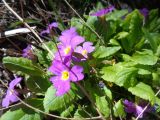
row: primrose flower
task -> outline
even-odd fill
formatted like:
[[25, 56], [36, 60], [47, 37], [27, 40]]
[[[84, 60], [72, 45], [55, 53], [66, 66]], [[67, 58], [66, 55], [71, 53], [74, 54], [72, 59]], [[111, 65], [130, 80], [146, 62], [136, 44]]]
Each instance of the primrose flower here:
[[[135, 104], [134, 103], [127, 100], [124, 100], [123, 102], [125, 106], [125, 111], [128, 113], [133, 113], [136, 117], [142, 112], [143, 108], [142, 107]], [[141, 119], [143, 117], [143, 113], [140, 117]]]
[[52, 22], [52, 23], [48, 25], [47, 29], [42, 31], [40, 34], [42, 36], [44, 36], [46, 34], [50, 34], [50, 32], [53, 28], [57, 28], [58, 27], [58, 23], [56, 22]]
[[116, 8], [113, 6], [109, 6], [109, 7], [102, 9], [100, 9], [100, 10], [96, 12], [91, 14], [91, 16], [96, 16], [100, 17], [105, 15], [110, 12], [111, 12]]
[[60, 42], [61, 42], [58, 46], [59, 52], [55, 53], [57, 54], [55, 55], [57, 60], [60, 60], [59, 51], [62, 58], [63, 57], [71, 56], [71, 55], [76, 47], [78, 45], [83, 42], [84, 42], [84, 38], [78, 35], [75, 28], [74, 29], [73, 27], [69, 29], [64, 31], [63, 33], [62, 31], [62, 34], [59, 38]]
[[[146, 106], [147, 104], [147, 102], [143, 101], [140, 102], [139, 105], [137, 105], [134, 103], [127, 100], [124, 100], [123, 102], [125, 106], [125, 111], [128, 113], [133, 113], [135, 116], [136, 117], [141, 113]], [[155, 106], [153, 107], [149, 105], [147, 108], [140, 117], [140, 118], [144, 117], [146, 112], [155, 112], [156, 111]]]
[[62, 64], [61, 61], [55, 60], [52, 62], [52, 66], [49, 69], [49, 71], [53, 73], [56, 76], [51, 77], [50, 80], [53, 84], [53, 85], [56, 90], [56, 96], [61, 96], [66, 93], [70, 90], [70, 82], [76, 82], [82, 80], [84, 77], [83, 73], [81, 72], [83, 72], [83, 68], [80, 66], [78, 66], [76, 65], [71, 68], [68, 67], [70, 66]]
[[94, 51], [95, 47], [91, 45], [93, 45], [93, 43], [91, 42], [84, 42], [82, 47], [80, 46], [78, 46], [75, 50], [75, 52], [82, 54], [85, 58], [88, 58], [88, 54]]
[[31, 59], [34, 58], [34, 55], [31, 48], [31, 45], [29, 45], [24, 49], [23, 50], [22, 56], [25, 58]]
[[145, 17], [147, 17], [149, 13], [149, 10], [146, 8], [142, 8], [144, 9], [140, 9], [140, 13]]
[[5, 97], [2, 101], [2, 106], [4, 107], [8, 107], [10, 103], [17, 102], [18, 100], [16, 96], [14, 95], [18, 95], [18, 93], [15, 89], [14, 91], [14, 87], [19, 83], [21, 83], [19, 82], [23, 79], [20, 77], [16, 77], [15, 79], [11, 81], [9, 85], [9, 89], [8, 89]]

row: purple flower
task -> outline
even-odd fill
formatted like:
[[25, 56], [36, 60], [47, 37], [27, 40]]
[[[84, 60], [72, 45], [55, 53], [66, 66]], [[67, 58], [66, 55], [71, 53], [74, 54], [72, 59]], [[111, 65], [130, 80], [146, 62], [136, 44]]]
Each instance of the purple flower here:
[[75, 50], [75, 52], [82, 54], [85, 58], [88, 58], [88, 54], [94, 51], [95, 47], [91, 46], [94, 44], [90, 42], [84, 42], [82, 47], [80, 46], [78, 46]]
[[149, 105], [147, 108], [142, 114], [141, 113], [143, 110], [146, 106], [147, 104], [147, 102], [143, 101], [140, 102], [139, 105], [137, 105], [134, 103], [127, 100], [124, 100], [123, 102], [125, 106], [125, 111], [128, 113], [132, 113], [136, 116], [135, 117], [139, 116], [141, 114], [141, 115], [140, 118], [141, 118], [146, 115], [144, 114], [147, 112], [155, 112], [155, 108]]
[[2, 106], [4, 107], [8, 107], [10, 103], [17, 102], [18, 100], [16, 96], [14, 95], [18, 95], [18, 92], [14, 90], [14, 87], [19, 83], [21, 83], [19, 82], [23, 79], [20, 77], [16, 77], [15, 79], [11, 81], [9, 85], [9, 89], [8, 89], [5, 97], [2, 101]]
[[31, 59], [34, 58], [34, 55], [31, 48], [31, 45], [29, 45], [24, 49], [23, 50], [22, 56], [25, 58]]
[[73, 28], [73, 27], [69, 29], [62, 32], [62, 34], [59, 38], [60, 42], [61, 42], [58, 46], [59, 51], [55, 54], [57, 55], [55, 55], [57, 60], [60, 60], [60, 57], [65, 58], [63, 57], [71, 56], [71, 55], [76, 47], [78, 45], [83, 42], [84, 42], [84, 38], [78, 35], [75, 28]]
[[55, 89], [56, 89], [56, 96], [61, 96], [66, 93], [70, 90], [70, 84], [71, 80], [72, 82], [76, 82], [82, 80], [84, 77], [83, 73], [81, 72], [83, 72], [83, 68], [80, 66], [78, 66], [76, 65], [71, 68], [68, 67], [70, 66], [62, 64], [61, 61], [55, 60], [54, 60], [51, 67], [50, 66], [49, 71], [50, 71], [56, 76], [51, 77], [50, 80], [53, 84]]
[[91, 16], [96, 16], [100, 17], [103, 16], [108, 13], [113, 11], [115, 8], [114, 6], [109, 6], [109, 7], [102, 9], [96, 12], [91, 14]]
[[[124, 100], [123, 102], [125, 106], [125, 111], [128, 113], [133, 113], [136, 117], [142, 112], [143, 108], [140, 106], [134, 104], [134, 103], [127, 100]], [[143, 117], [143, 113], [140, 117], [141, 119]]]
[[140, 13], [145, 17], [147, 17], [149, 13], [149, 10], [146, 8], [142, 8], [144, 9], [140, 9]]
[[40, 34], [42, 36], [44, 36], [46, 34], [50, 34], [50, 32], [53, 28], [57, 28], [58, 27], [58, 23], [56, 22], [52, 22], [52, 23], [48, 25], [47, 29], [42, 31]]

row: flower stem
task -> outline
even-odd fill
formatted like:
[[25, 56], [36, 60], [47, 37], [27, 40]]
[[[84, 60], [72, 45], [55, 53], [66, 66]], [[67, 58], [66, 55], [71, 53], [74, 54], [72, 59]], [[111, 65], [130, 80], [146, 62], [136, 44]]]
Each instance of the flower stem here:
[[97, 112], [101, 117], [102, 120], [105, 120], [104, 116], [103, 116], [94, 102], [84, 88], [81, 84], [77, 82], [76, 84], [78, 85], [78, 86], [87, 97], [95, 108]]

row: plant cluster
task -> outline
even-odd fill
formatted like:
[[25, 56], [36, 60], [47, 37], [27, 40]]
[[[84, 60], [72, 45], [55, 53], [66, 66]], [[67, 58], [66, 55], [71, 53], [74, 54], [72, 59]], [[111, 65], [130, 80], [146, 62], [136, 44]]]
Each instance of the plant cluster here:
[[[115, 7], [111, 6], [101, 9], [102, 5], [97, 7], [97, 12], [91, 11], [89, 15], [84, 15], [85, 22], [80, 18], [73, 17], [69, 23], [68, 28], [59, 22], [54, 22], [47, 26], [47, 29], [41, 32], [40, 37], [51, 40], [40, 46], [46, 50], [40, 50], [30, 45], [25, 49], [23, 51], [22, 57], [3, 57], [3, 64], [10, 70], [17, 74], [16, 75], [15, 79], [10, 82], [6, 95], [2, 102], [3, 107], [8, 107], [12, 104], [19, 101], [21, 104], [16, 104], [3, 114], [0, 120], [7, 120], [11, 118], [14, 120], [21, 120], [25, 119], [32, 120], [41, 120], [50, 116], [62, 119], [122, 119], [143, 118], [147, 119], [151, 116], [156, 119], [159, 117], [160, 107], [159, 89], [160, 83], [160, 63], [159, 59], [160, 53], [160, 19], [158, 16], [158, 10], [156, 9], [149, 11], [146, 9], [139, 10], [137, 9], [131, 12], [127, 10], [117, 10]], [[56, 33], [57, 28], [62, 31], [60, 35]], [[47, 51], [45, 46], [49, 49]], [[20, 83], [19, 87], [16, 86]]]

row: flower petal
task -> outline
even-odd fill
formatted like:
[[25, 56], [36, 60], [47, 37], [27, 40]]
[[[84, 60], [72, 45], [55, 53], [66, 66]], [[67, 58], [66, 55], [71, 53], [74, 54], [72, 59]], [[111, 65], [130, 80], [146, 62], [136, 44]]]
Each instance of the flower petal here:
[[53, 77], [49, 80], [51, 80], [53, 84], [55, 89], [56, 89], [56, 96], [61, 96], [66, 93], [70, 90], [70, 81], [68, 80], [65, 81], [60, 79], [62, 78], [58, 76], [54, 77]]
[[84, 74], [82, 73], [83, 71], [83, 67], [75, 65], [76, 66], [73, 66], [70, 72], [70, 77], [71, 81], [75, 82], [78, 81], [82, 80], [84, 78]]
[[83, 50], [81, 46], [77, 46], [79, 47], [76, 47], [75, 52], [80, 53], [82, 53]]
[[10, 82], [9, 87], [10, 89], [14, 89], [15, 86], [19, 83], [21, 83], [19, 82], [23, 79], [20, 77], [16, 77], [15, 79]]
[[53, 60], [52, 65], [50, 66], [48, 70], [54, 74], [59, 75], [61, 72], [62, 71], [66, 68], [65, 67], [62, 63], [61, 61], [57, 60]]
[[[136, 105], [136, 112], [135, 110], [134, 114], [136, 117], [143, 111], [143, 108], [140, 106]], [[141, 119], [143, 117], [143, 113], [140, 117]]]
[[80, 36], [75, 36], [71, 41], [71, 45], [73, 49], [78, 45], [86, 40], [82, 37]]
[[94, 44], [91, 42], [84, 42], [83, 45], [83, 49], [87, 50], [88, 53], [90, 53], [94, 51], [95, 47], [91, 46]]
[[10, 103], [8, 98], [6, 96], [2, 101], [2, 107], [8, 107]]

